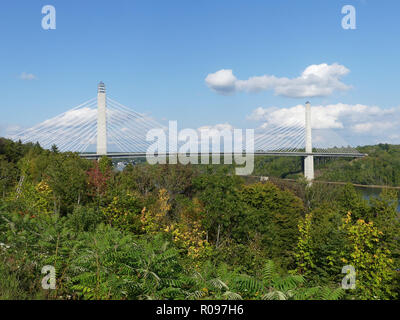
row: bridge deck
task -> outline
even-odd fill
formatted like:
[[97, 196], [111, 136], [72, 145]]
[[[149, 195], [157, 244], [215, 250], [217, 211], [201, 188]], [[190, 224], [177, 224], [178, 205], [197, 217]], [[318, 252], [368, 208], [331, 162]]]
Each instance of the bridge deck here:
[[[367, 154], [359, 153], [322, 153], [314, 152], [310, 153], [302, 152], [253, 152], [254, 156], [299, 156], [304, 157], [308, 156], [323, 157], [340, 157], [361, 158], [367, 156]], [[142, 158], [148, 155], [145, 153], [134, 152], [132, 153], [108, 153], [106, 156], [110, 158]], [[96, 159], [100, 158], [105, 155], [100, 155], [93, 153], [83, 153], [78, 156], [88, 159]], [[195, 153], [194, 156], [206, 156], [204, 155], [213, 156], [224, 156], [226, 153]], [[190, 154], [176, 153], [162, 153], [158, 154], [154, 154], [154, 156], [172, 156], [179, 155], [190, 156]], [[242, 155], [246, 155], [246, 153], [227, 153], [227, 155]]]

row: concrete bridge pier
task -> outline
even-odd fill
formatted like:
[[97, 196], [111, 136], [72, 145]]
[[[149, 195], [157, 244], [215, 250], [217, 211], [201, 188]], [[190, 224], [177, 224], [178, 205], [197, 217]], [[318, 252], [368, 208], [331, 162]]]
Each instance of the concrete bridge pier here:
[[98, 86], [97, 104], [98, 108], [97, 113], [97, 155], [107, 155], [107, 123], [106, 100], [106, 91], [104, 83], [100, 82]]
[[[311, 109], [310, 102], [306, 101], [305, 114], [305, 152], [308, 153], [312, 153], [312, 137], [311, 116]], [[307, 180], [311, 182], [314, 178], [314, 159], [312, 155], [310, 156], [306, 156], [304, 160], [304, 175]]]

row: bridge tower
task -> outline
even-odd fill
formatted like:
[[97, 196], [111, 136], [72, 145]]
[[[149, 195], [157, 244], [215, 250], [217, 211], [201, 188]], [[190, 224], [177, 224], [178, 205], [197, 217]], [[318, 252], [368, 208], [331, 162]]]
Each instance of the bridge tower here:
[[[308, 153], [312, 153], [312, 138], [311, 117], [311, 109], [310, 102], [306, 101], [305, 114], [305, 152]], [[304, 173], [305, 177], [308, 181], [312, 181], [314, 178], [314, 159], [312, 155], [310, 155], [305, 157], [304, 162]]]
[[105, 84], [101, 81], [98, 86], [97, 105], [98, 109], [97, 114], [97, 155], [107, 155], [107, 123], [106, 100], [106, 93]]

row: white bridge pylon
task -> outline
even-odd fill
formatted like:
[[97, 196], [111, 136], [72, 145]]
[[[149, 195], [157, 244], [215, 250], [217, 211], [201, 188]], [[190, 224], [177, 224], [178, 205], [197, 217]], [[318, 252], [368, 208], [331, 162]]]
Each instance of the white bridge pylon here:
[[[310, 103], [306, 101], [305, 114], [305, 149], [306, 153], [312, 153], [312, 137], [311, 116], [311, 110]], [[307, 180], [312, 181], [314, 178], [314, 157], [313, 155], [309, 155], [305, 157], [304, 162], [304, 174]]]
[[[162, 125], [149, 116], [135, 111], [125, 106], [113, 99], [107, 97], [105, 83], [99, 82], [97, 98], [91, 99], [64, 113], [27, 129], [8, 136], [15, 141], [20, 140], [25, 143], [30, 142], [34, 143], [39, 142], [43, 148], [50, 149], [54, 144], [62, 152], [70, 151], [79, 153], [85, 158], [97, 158], [104, 155], [121, 158], [146, 156], [146, 151], [154, 142], [145, 140], [149, 129], [160, 129], [167, 133], [168, 128]], [[312, 148], [311, 107], [308, 101], [305, 107], [305, 117], [288, 122], [273, 126], [261, 127], [255, 130], [254, 155], [287, 156], [301, 156], [305, 158], [304, 167], [305, 176], [309, 181], [314, 179], [314, 156], [339, 157], [361, 157], [365, 155], [350, 147], [319, 148]], [[219, 137], [224, 139], [223, 134]], [[179, 142], [183, 144], [187, 141]], [[223, 154], [222, 149], [219, 154]]]
[[98, 86], [97, 109], [97, 155], [107, 155], [107, 119], [106, 96], [106, 91], [104, 83], [100, 82]]

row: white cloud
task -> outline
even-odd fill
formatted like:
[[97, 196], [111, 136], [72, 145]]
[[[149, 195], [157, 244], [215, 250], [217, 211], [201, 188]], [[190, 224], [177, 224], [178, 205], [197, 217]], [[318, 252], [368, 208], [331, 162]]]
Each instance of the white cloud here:
[[22, 72], [20, 76], [18, 77], [22, 80], [34, 80], [38, 78], [34, 75], [35, 74], [30, 73]]
[[236, 89], [236, 84], [237, 80], [235, 76], [233, 74], [232, 70], [223, 69], [208, 75], [205, 80], [208, 86], [215, 91], [222, 94], [228, 94], [233, 93]]
[[61, 115], [51, 119], [46, 120], [40, 124], [43, 127], [54, 127], [55, 125], [60, 128], [66, 128], [75, 127], [79, 126], [88, 121], [97, 119], [97, 109], [88, 107], [85, 107], [80, 109], [70, 110]]
[[[331, 132], [336, 131], [342, 138], [346, 138], [350, 144], [365, 144], [378, 142], [400, 143], [400, 107], [385, 109], [375, 106], [371, 106], [359, 104], [352, 105], [348, 104], [339, 103], [337, 104], [312, 106], [312, 127], [315, 133], [314, 138], [314, 142], [329, 140], [329, 134], [327, 137], [326, 132]], [[266, 129], [276, 127], [289, 127], [304, 126], [305, 122], [305, 110], [303, 105], [297, 105], [287, 108], [264, 108], [260, 107], [256, 109], [247, 118], [250, 120], [261, 122], [260, 129]]]
[[295, 78], [278, 77], [271, 75], [255, 76], [245, 80], [240, 80], [236, 78], [231, 69], [223, 69], [208, 75], [205, 80], [208, 87], [220, 94], [226, 95], [241, 91], [246, 92], [257, 92], [273, 90], [275, 94], [293, 98], [298, 98], [324, 96], [329, 96], [335, 91], [342, 91], [347, 90], [351, 87], [341, 82], [341, 78], [351, 71], [344, 66], [336, 63], [329, 65], [324, 63], [317, 65], [311, 65], [306, 68], [299, 77]]
[[221, 131], [226, 130], [233, 131], [234, 127], [231, 125], [227, 123], [223, 123], [225, 124], [220, 124], [204, 126], [198, 128], [198, 131], [209, 130], [217, 130]]
[[383, 131], [395, 129], [396, 126], [400, 124], [399, 122], [396, 123], [384, 121], [383, 122], [375, 121], [373, 122], [369, 122], [356, 124], [352, 126], [352, 130], [357, 133], [363, 134], [364, 133], [371, 133], [371, 131], [381, 132]]
[[[225, 142], [225, 138], [229, 140], [226, 141], [232, 141], [233, 144], [238, 145], [242, 144], [245, 139], [245, 130], [242, 130], [242, 138], [238, 135], [234, 135], [234, 128], [231, 124], [227, 123], [220, 124], [203, 126], [197, 129], [199, 136], [199, 142], [204, 142], [208, 143], [210, 139], [217, 139], [219, 142], [220, 138], [223, 146]], [[243, 138], [243, 141], [241, 139]]]
[[[323, 105], [312, 106], [312, 127], [316, 129], [333, 129], [344, 128], [345, 123], [351, 124], [354, 131], [362, 131], [366, 124], [375, 124], [376, 120], [382, 125], [383, 122], [387, 128], [391, 122], [384, 121], [384, 119], [390, 118], [394, 115], [400, 116], [399, 112], [400, 108], [384, 109], [374, 106], [370, 106], [358, 104], [353, 105], [347, 104], [340, 103], [336, 104], [321, 106]], [[247, 118], [254, 121], [263, 121], [265, 125], [274, 125], [279, 126], [293, 124], [299, 124], [304, 125], [305, 121], [305, 109], [304, 105], [297, 105], [289, 108], [278, 108], [274, 107], [268, 108], [264, 108], [260, 107], [254, 110]]]

